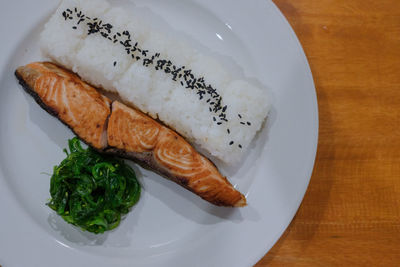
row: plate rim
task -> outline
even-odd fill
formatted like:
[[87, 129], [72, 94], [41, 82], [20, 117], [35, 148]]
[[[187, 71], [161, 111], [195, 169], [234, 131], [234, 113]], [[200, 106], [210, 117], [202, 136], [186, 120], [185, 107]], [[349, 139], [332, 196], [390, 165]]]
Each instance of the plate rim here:
[[297, 48], [300, 52], [303, 63], [306, 68], [307, 72], [307, 78], [311, 84], [311, 88], [309, 88], [313, 96], [313, 108], [315, 113], [314, 122], [316, 127], [314, 131], [314, 141], [312, 149], [312, 159], [308, 168], [307, 181], [302, 189], [302, 193], [300, 198], [298, 199], [297, 204], [289, 216], [289, 220], [279, 233], [276, 234], [276, 237], [272, 244], [267, 244], [265, 248], [265, 252], [260, 252], [253, 260], [251, 264], [252, 266], [256, 264], [265, 257], [276, 244], [280, 239], [293, 221], [301, 205], [308, 190], [315, 167], [315, 164], [318, 147], [319, 137], [319, 113], [318, 100], [315, 82], [309, 62], [303, 47], [295, 31], [291, 25], [286, 17], [275, 3], [271, 0], [263, 0], [270, 2], [283, 23], [287, 29], [291, 34], [291, 38], [295, 41]]

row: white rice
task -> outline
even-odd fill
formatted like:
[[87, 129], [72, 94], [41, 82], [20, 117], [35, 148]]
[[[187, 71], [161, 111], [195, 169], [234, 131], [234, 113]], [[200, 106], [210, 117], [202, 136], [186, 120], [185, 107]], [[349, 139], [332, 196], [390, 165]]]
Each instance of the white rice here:
[[87, 30], [83, 27], [77, 27], [77, 29], [71, 28], [76, 24], [75, 20], [65, 19], [62, 15], [63, 11], [67, 9], [76, 8], [80, 10], [90, 17], [94, 17], [98, 14], [103, 14], [110, 8], [110, 4], [106, 1], [100, 0], [69, 0], [67, 1], [62, 1], [55, 13], [46, 24], [44, 29], [41, 34], [41, 49], [44, 53], [55, 61], [64, 66], [71, 69], [74, 67], [74, 62], [76, 59], [77, 52], [81, 46], [83, 41], [87, 36]]
[[[234, 79], [226, 68], [213, 58], [202, 54], [184, 42], [169, 38], [146, 23], [136, 16], [131, 16], [123, 9], [110, 6], [108, 2], [101, 0], [64, 0], [46, 25], [41, 35], [41, 48], [45, 55], [77, 73], [85, 80], [94, 85], [119, 94], [123, 100], [154, 118], [158, 118], [192, 142], [219, 159], [227, 163], [234, 163], [241, 159], [266, 117], [269, 109], [268, 100], [265, 91], [245, 80]], [[195, 78], [204, 77], [206, 85], [210, 84], [222, 98], [220, 108], [226, 107], [223, 112], [227, 121], [220, 120], [218, 116], [222, 111], [210, 112], [210, 103], [216, 100], [205, 94], [201, 101], [196, 89], [191, 89], [181, 85], [182, 78], [174, 81], [170, 73], [155, 68], [157, 59], [168, 59], [177, 67], [185, 66], [186, 70], [190, 69]], [[131, 57], [120, 42], [114, 40], [117, 32], [121, 34], [127, 30], [132, 37], [131, 43], [132, 47], [137, 41], [139, 49], [148, 50], [147, 55], [138, 60]], [[78, 19], [74, 8], [92, 19], [96, 18], [104, 24], [112, 24], [110, 34], [105, 37], [98, 32], [88, 34], [88, 22], [94, 22], [88, 19], [77, 25]], [[143, 59], [156, 53], [161, 53], [150, 66], [144, 66]], [[68, 7], [70, 11], [72, 19], [65, 19], [63, 13]], [[209, 104], [205, 101], [210, 97]]]

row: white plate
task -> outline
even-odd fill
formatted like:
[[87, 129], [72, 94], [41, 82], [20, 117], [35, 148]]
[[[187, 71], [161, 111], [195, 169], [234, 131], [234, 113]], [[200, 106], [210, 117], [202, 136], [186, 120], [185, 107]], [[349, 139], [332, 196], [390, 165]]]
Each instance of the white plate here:
[[256, 78], [271, 88], [273, 109], [265, 127], [257, 139], [246, 161], [234, 170], [230, 170], [230, 179], [247, 196], [249, 206], [241, 209], [220, 208], [212, 206], [178, 186], [152, 173], [136, 167], [144, 188], [142, 198], [116, 230], [99, 236], [82, 232], [64, 222], [45, 205], [49, 195], [49, 176], [42, 172], [51, 172], [53, 166], [63, 158], [62, 148], [66, 146], [67, 140], [72, 134], [67, 128], [40, 108], [21, 88], [14, 77], [14, 69], [31, 61], [41, 59], [37, 44], [38, 34], [57, 3], [52, 0], [32, 1], [28, 0], [10, 1], [3, 0], [0, 5], [0, 31], [2, 38], [0, 45], [0, 233], [0, 265], [5, 267], [20, 266], [249, 266], [256, 263], [274, 244], [289, 224], [300, 204], [307, 187], [313, 167], [317, 143], [318, 125], [317, 101], [311, 73], [305, 56], [295, 35], [284, 18], [271, 1], [261, 0], [244, 1], [234, 0], [167, 0], [163, 1], [147, 0], [134, 1], [140, 6], [146, 6], [179, 31], [186, 33], [214, 52], [229, 56], [242, 66], [246, 75]]

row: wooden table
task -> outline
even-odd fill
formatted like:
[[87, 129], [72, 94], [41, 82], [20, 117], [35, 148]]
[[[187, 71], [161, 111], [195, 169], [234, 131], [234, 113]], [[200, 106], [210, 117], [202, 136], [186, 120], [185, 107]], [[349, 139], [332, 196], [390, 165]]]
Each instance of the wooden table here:
[[291, 24], [298, 36], [308, 57], [315, 81], [319, 105], [320, 126], [318, 151], [314, 170], [309, 187], [299, 211], [287, 230], [278, 242], [256, 266], [400, 266], [400, 0], [274, 0]]

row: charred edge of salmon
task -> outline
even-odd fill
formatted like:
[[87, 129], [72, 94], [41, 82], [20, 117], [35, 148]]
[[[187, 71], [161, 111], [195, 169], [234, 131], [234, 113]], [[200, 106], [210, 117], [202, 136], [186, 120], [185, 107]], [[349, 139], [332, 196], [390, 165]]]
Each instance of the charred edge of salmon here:
[[[55, 117], [66, 126], [83, 142], [87, 145], [90, 146], [100, 153], [104, 152], [103, 150], [107, 148], [107, 146], [102, 150], [99, 149], [95, 147], [89, 142], [82, 138], [76, 133], [72, 127], [59, 118], [58, 113], [58, 112], [45, 104], [40, 97], [34, 90], [23, 78], [19, 73], [17, 68], [15, 72], [15, 76], [16, 76], [19, 82], [19, 83], [23, 88], [25, 92], [32, 96], [39, 106], [49, 113], [51, 115]], [[106, 120], [106, 125], [107, 127], [109, 116], [110, 118], [111, 113], [111, 111]], [[110, 111], [111, 109], [111, 103], [110, 105]]]
[[[16, 76], [18, 80], [20, 85], [23, 87], [24, 91], [31, 95], [40, 106], [50, 114], [58, 118], [58, 112], [45, 104], [41, 99], [40, 97], [27, 83], [20, 74], [17, 69], [15, 72], [15, 76]], [[68, 125], [63, 122], [66, 125], [71, 129]]]

